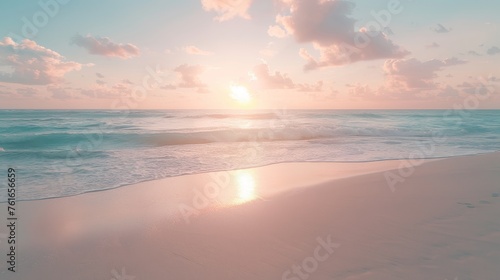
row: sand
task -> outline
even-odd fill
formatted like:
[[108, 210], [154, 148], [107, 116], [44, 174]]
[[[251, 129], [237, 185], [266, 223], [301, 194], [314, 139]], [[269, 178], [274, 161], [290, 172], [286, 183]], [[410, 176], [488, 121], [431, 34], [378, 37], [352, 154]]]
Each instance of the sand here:
[[[404, 161], [387, 161], [364, 163], [286, 163], [250, 169], [175, 177], [104, 191], [63, 198], [17, 202], [16, 273], [7, 271], [7, 226], [0, 229], [0, 251], [4, 261], [0, 262], [0, 279], [105, 280], [205, 279], [209, 280], [242, 279], [338, 279], [349, 280], [434, 279], [439, 280], [500, 279], [500, 153], [428, 161], [411, 169]], [[6, 203], [1, 203], [0, 219], [6, 222]], [[391, 187], [386, 180], [398, 176], [397, 184]]]

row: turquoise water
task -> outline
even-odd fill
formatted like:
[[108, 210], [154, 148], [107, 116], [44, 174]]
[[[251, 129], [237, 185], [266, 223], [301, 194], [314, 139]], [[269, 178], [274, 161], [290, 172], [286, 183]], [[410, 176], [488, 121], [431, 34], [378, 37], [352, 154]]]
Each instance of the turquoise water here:
[[[500, 150], [500, 110], [470, 111], [305, 111], [299, 110], [245, 111], [98, 111], [0, 110], [0, 166], [4, 171], [9, 167], [16, 168], [18, 176], [18, 199], [29, 200], [72, 195], [177, 175], [258, 166], [281, 162], [332, 161], [368, 161], [414, 157], [431, 158], [483, 153]], [[6, 201], [6, 191], [0, 191], [0, 201]]]

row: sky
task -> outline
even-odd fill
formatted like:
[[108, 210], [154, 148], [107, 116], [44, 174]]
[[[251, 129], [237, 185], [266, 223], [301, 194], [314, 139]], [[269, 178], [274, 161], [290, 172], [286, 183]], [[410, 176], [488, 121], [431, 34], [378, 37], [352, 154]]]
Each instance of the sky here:
[[500, 1], [492, 0], [465, 1], [397, 0], [150, 0], [141, 1], [121, 0], [6, 0], [0, 2], [0, 108], [9, 109], [266, 109], [277, 108], [300, 109], [500, 109], [500, 16]]

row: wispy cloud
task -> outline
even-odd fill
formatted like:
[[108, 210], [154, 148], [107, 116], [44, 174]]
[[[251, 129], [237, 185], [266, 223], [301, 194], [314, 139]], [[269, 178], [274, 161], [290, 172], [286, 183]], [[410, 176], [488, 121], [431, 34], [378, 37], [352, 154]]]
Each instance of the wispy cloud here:
[[214, 11], [219, 15], [215, 19], [219, 21], [224, 21], [229, 20], [233, 18], [238, 17], [249, 19], [248, 10], [253, 0], [203, 0], [201, 1], [203, 8], [207, 11]]
[[184, 50], [187, 54], [196, 55], [210, 55], [214, 53], [207, 51], [206, 51], [199, 48], [195, 46], [191, 45], [183, 48]]
[[452, 30], [451, 28], [447, 28], [441, 24], [437, 24], [437, 26], [432, 29], [437, 33], [447, 33], [451, 31]]
[[500, 53], [500, 48], [499, 48], [495, 46], [492, 47], [487, 50], [487, 54], [491, 55], [495, 55], [499, 53]]
[[434, 42], [425, 46], [427, 47], [425, 48], [439, 48], [440, 46], [438, 43]]
[[139, 48], [132, 44], [128, 43], [118, 43], [112, 42], [109, 38], [105, 37], [94, 37], [90, 35], [85, 36], [77, 35], [70, 41], [78, 46], [85, 48], [90, 54], [105, 56], [110, 57], [118, 57], [124, 59], [139, 56], [140, 52]]

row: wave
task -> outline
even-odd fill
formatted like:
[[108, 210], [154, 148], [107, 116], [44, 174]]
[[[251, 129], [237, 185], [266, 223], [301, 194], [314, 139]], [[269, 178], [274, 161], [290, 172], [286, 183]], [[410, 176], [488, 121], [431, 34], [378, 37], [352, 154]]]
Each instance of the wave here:
[[109, 153], [102, 151], [69, 149], [67, 150], [53, 150], [45, 151], [23, 150], [14, 150], [4, 151], [4, 156], [7, 158], [11, 156], [17, 160], [20, 159], [36, 160], [43, 159], [60, 160], [76, 158], [76, 157], [84, 159], [97, 158], [105, 158], [109, 156]]
[[81, 129], [96, 128], [103, 126], [105, 124], [104, 122], [86, 123], [81, 123], [76, 125], [74, 124], [66, 124], [59, 122], [50, 126], [46, 125], [28, 124], [15, 125], [6, 127], [0, 127], [0, 133], [5, 133], [9, 134], [18, 133], [22, 134], [23, 133], [50, 133], [54, 131], [64, 131]]
[[338, 117], [344, 117], [348, 118], [357, 117], [361, 118], [378, 119], [385, 118], [388, 116], [378, 113], [354, 113], [354, 114], [335, 116]]
[[3, 147], [10, 150], [43, 149], [66, 149], [72, 146], [80, 145], [86, 147], [90, 144], [94, 146], [98, 143], [101, 143], [104, 139], [104, 134], [100, 134], [99, 132], [93, 133], [80, 133], [58, 132], [51, 132], [53, 133], [33, 134], [28, 135], [24, 134], [5, 137], [2, 141]]
[[[332, 140], [344, 140], [352, 138], [371, 138], [378, 137], [389, 138], [394, 140], [402, 137], [421, 138], [429, 138], [433, 136], [432, 130], [424, 130], [416, 131], [412, 129], [386, 128], [379, 128], [375, 129], [369, 128], [329, 127], [312, 127], [306, 128], [298, 126], [272, 129], [267, 128], [219, 130], [211, 131], [187, 132], [178, 133], [174, 132], [163, 132], [151, 134], [141, 134], [131, 135], [129, 140], [139, 141], [150, 146], [184, 145], [193, 144], [226, 143], [231, 142], [264, 142], [289, 141]], [[451, 137], [461, 135], [465, 131], [454, 131], [443, 134]]]
[[185, 116], [185, 118], [204, 118], [223, 119], [233, 118], [236, 119], [276, 119], [280, 117], [277, 114], [273, 113], [255, 113], [253, 114], [207, 114], [195, 115]]
[[282, 141], [305, 140], [310, 140], [314, 139], [327, 138], [328, 136], [324, 134], [305, 131], [298, 129], [280, 129], [276, 130], [264, 129], [240, 129], [238, 130], [226, 130], [210, 131], [183, 133], [160, 133], [141, 136], [142, 140], [151, 145], [156, 146], [178, 145], [199, 144], [237, 142], [261, 142]]
[[132, 133], [123, 132], [96, 134], [82, 133], [51, 133], [45, 134], [25, 135], [14, 137], [10, 137], [2, 142], [4, 147], [14, 150], [20, 150], [19, 147], [34, 149], [67, 149], [80, 146], [86, 148], [90, 147], [95, 150], [103, 145], [115, 148], [127, 146], [159, 146], [178, 145], [201, 144], [224, 142], [251, 142], [258, 141], [262, 142], [279, 141], [306, 140], [329, 138], [335, 136], [327, 131], [295, 128], [285, 128], [281, 129], [241, 129], [189, 132], [166, 132]]
[[[423, 138], [433, 136], [433, 131], [429, 129], [419, 129], [386, 127], [375, 128], [361, 127], [305, 126], [298, 125], [279, 128], [227, 129], [204, 131], [178, 132], [171, 131], [149, 132], [139, 133], [124, 129], [120, 132], [114, 132], [102, 133], [98, 131], [94, 133], [67, 133], [56, 132], [43, 134], [19, 135], [2, 139], [2, 146], [10, 150], [22, 147], [32, 149], [67, 149], [77, 146], [95, 149], [104, 145], [110, 148], [146, 146], [161, 146], [218, 143], [231, 142], [262, 142], [285, 141], [299, 141], [321, 139], [345, 140], [353, 137], [364, 138], [382, 137], [394, 140], [402, 137]], [[445, 130], [439, 131], [444, 135], [454, 137], [480, 133], [479, 129], [470, 127], [469, 129]], [[481, 129], [482, 134], [488, 130]]]
[[323, 139], [342, 140], [354, 138], [366, 138], [367, 140], [373, 138], [386, 138], [395, 141], [405, 138], [422, 139], [434, 137], [437, 135], [443, 135], [447, 137], [467, 137], [472, 136], [477, 137], [496, 136], [499, 131], [495, 128], [480, 127], [476, 126], [454, 128], [440, 127], [442, 128], [416, 127], [359, 127], [324, 125], [313, 125], [297, 124], [283, 127], [271, 128], [231, 129], [222, 129], [211, 131], [183, 132], [161, 132], [153, 134], [138, 135], [140, 141], [144, 141], [154, 145], [172, 145], [195, 144], [202, 144], [220, 142], [248, 142], [259, 141], [263, 142], [280, 141], [295, 141]]

